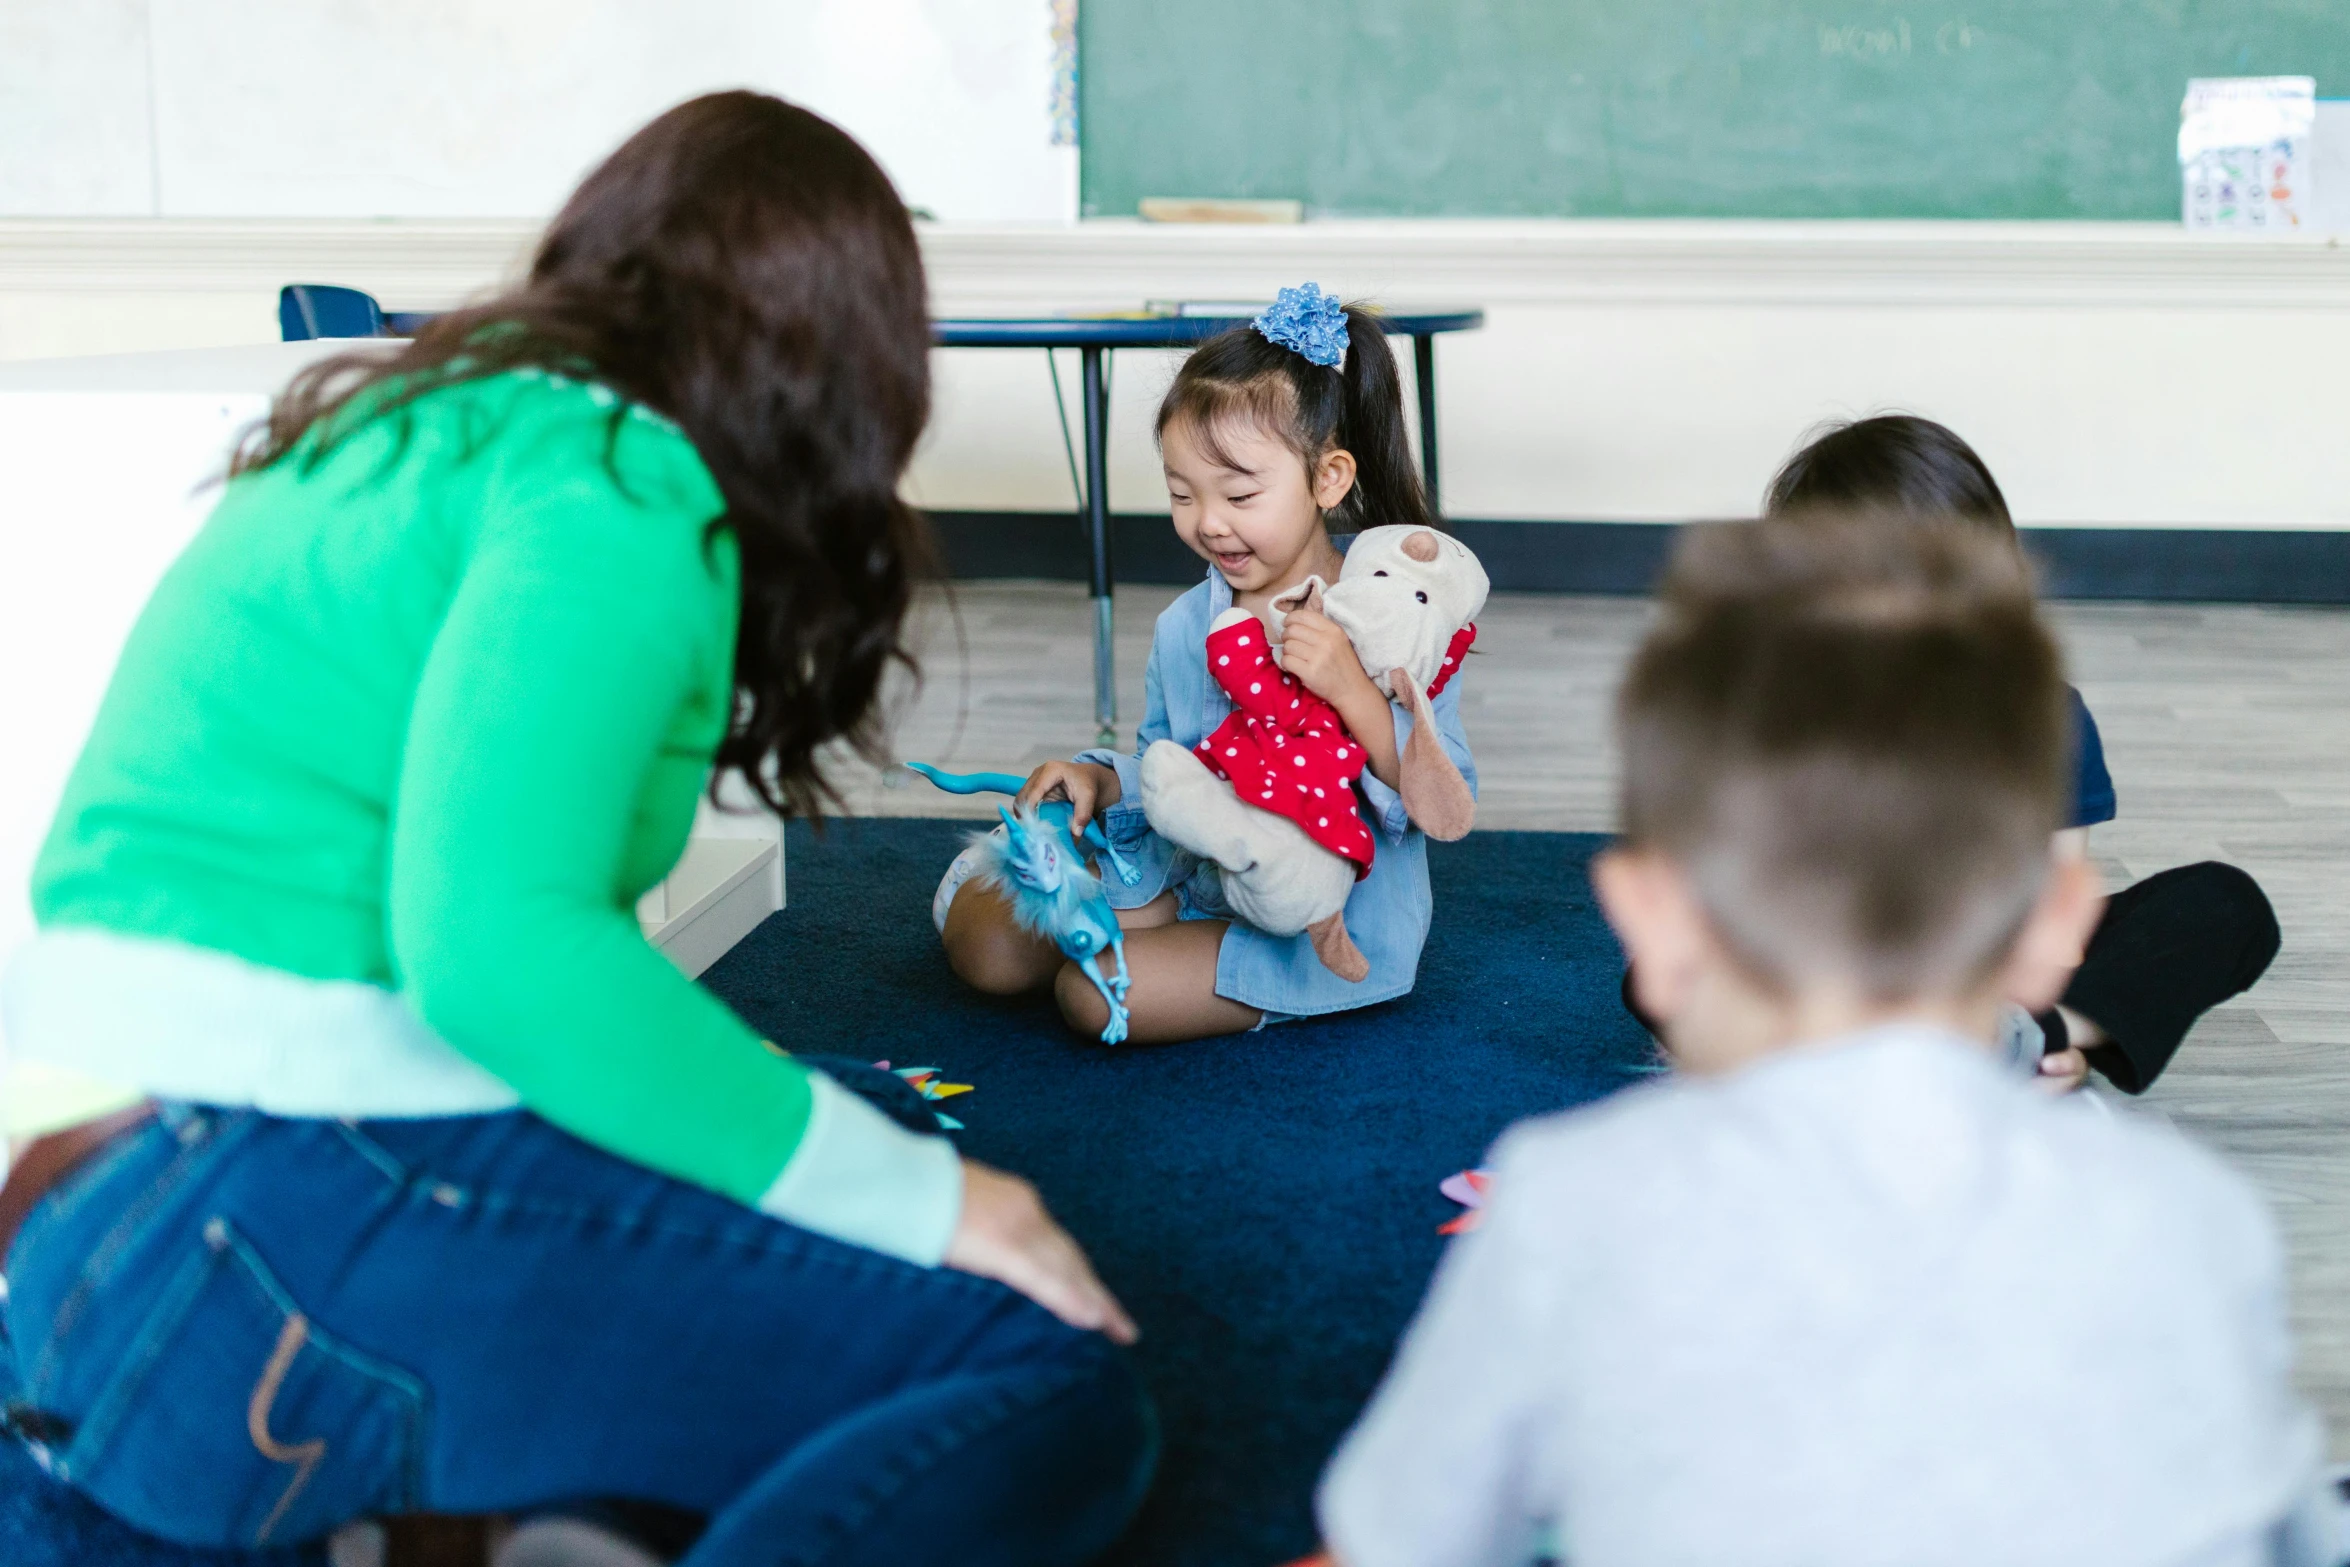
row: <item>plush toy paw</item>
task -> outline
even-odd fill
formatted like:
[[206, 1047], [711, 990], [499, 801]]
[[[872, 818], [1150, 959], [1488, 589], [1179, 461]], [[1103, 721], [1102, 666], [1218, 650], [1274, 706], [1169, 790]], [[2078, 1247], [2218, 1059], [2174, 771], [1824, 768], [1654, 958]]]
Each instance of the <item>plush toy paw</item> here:
[[1255, 858], [1249, 839], [1246, 808], [1238, 801], [1228, 784], [1216, 777], [1191, 751], [1171, 741], [1160, 739], [1147, 748], [1141, 761], [1141, 798], [1146, 820], [1164, 838], [1237, 874], [1254, 868]]
[[1343, 909], [1307, 927], [1317, 958], [1333, 973], [1352, 983], [1359, 983], [1368, 977], [1370, 970], [1369, 962], [1352, 940], [1344, 922]]

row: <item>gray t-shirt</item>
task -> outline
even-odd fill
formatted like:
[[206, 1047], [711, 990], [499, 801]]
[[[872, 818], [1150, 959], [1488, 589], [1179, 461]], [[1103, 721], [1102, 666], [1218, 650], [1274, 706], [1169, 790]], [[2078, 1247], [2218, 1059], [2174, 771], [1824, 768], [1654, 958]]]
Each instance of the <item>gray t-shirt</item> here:
[[1484, 1225], [1453, 1244], [1384, 1384], [1326, 1474], [1318, 1500], [1325, 1535], [1345, 1567], [1474, 1567], [1523, 1562], [1536, 1534], [1550, 1529], [1572, 1567], [1769, 1567], [1949, 1563], [1951, 1567], [2314, 1562], [2324, 1558], [2320, 1426], [2291, 1390], [2281, 1254], [2269, 1217], [2249, 1185], [2160, 1124], [2032, 1090], [1968, 1040], [1920, 1027], [1889, 1027], [1783, 1052], [1722, 1078], [1663, 1080], [1589, 1109], [1520, 1125], [1500, 1142]]

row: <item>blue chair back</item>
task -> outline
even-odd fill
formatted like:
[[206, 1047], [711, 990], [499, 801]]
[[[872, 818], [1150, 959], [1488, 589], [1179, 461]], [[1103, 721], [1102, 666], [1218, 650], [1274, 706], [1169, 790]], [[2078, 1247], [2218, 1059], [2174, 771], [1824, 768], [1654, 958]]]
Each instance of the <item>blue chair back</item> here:
[[295, 284], [282, 287], [278, 311], [283, 341], [301, 341], [325, 338], [356, 338], [385, 336], [385, 315], [378, 302], [364, 291], [332, 285]]

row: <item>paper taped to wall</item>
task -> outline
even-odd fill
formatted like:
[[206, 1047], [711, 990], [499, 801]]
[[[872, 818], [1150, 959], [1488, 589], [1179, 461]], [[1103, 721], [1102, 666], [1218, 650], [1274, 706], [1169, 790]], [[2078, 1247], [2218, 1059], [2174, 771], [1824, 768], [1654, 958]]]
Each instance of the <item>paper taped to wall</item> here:
[[2350, 99], [2320, 99], [2317, 104], [2311, 164], [2312, 193], [2311, 224], [2320, 233], [2350, 234]]
[[2316, 106], [2314, 77], [2192, 78], [2183, 102], [2178, 151], [2182, 174], [2183, 221], [2188, 229], [2234, 231], [2288, 231], [2302, 227], [2310, 215]]

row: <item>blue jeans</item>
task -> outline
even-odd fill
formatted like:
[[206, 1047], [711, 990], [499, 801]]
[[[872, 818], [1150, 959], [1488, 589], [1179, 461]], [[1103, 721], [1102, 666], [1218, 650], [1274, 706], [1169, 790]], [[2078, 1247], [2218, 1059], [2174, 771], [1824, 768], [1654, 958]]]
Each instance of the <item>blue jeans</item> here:
[[707, 1517], [690, 1567], [750, 1564], [1081, 1563], [1109, 1545], [1141, 1500], [1156, 1452], [1152, 1412], [1122, 1353], [987, 1279], [918, 1267], [801, 1230], [599, 1152], [527, 1114], [347, 1124], [170, 1105], [156, 1121], [109, 1144], [36, 1206], [5, 1261], [19, 1424], [41, 1437], [51, 1469], [134, 1526], [190, 1546], [250, 1546], [312, 1539], [362, 1515], [516, 1512], [578, 1500], [631, 1499]]

